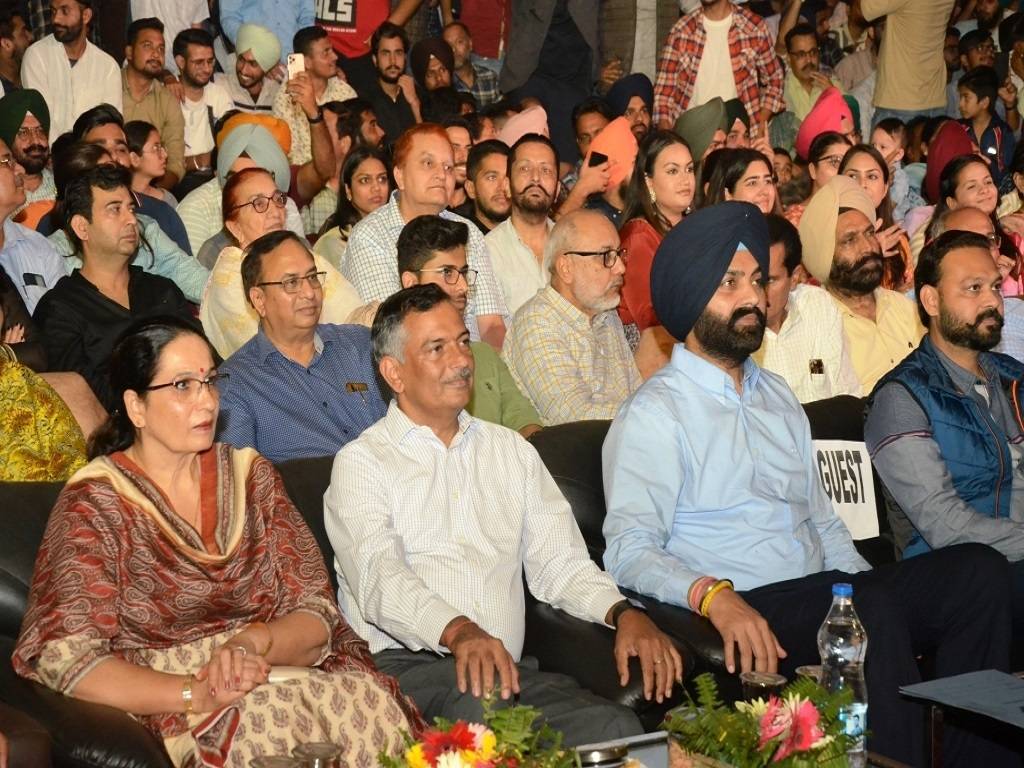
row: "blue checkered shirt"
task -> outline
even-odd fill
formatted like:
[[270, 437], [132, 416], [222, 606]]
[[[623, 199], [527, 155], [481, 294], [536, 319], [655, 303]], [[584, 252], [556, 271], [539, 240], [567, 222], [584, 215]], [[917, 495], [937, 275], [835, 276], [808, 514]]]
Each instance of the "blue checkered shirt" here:
[[332, 455], [382, 417], [386, 410], [374, 373], [369, 329], [356, 325], [319, 324], [315, 338], [316, 352], [309, 366], [300, 365], [281, 354], [261, 330], [217, 369], [231, 376], [221, 387], [218, 440], [239, 447], [252, 447], [275, 463], [291, 459]]

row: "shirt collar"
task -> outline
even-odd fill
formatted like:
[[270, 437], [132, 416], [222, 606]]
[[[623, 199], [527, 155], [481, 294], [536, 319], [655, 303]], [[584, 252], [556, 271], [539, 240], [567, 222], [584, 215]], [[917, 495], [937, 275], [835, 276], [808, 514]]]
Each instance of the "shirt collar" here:
[[[676, 343], [673, 348], [670, 365], [702, 388], [712, 394], [727, 396], [736, 396], [737, 394], [733, 380], [725, 371], [687, 349], [683, 343]], [[745, 401], [750, 398], [759, 381], [761, 368], [748, 356], [743, 365], [743, 392], [738, 396]]]
[[[262, 323], [260, 323], [255, 339], [257, 357], [261, 362], [266, 363], [272, 355], [276, 354], [283, 357], [277, 348], [265, 333]], [[314, 331], [314, 341], [315, 355], [313, 359], [307, 367], [311, 367], [323, 352], [325, 346], [325, 342], [320, 335], [318, 331]]]
[[458, 418], [459, 425], [457, 433], [450, 446], [444, 446], [430, 427], [414, 423], [398, 405], [397, 398], [392, 398], [383, 421], [389, 437], [397, 444], [404, 442], [412, 436], [431, 441], [445, 448], [454, 448], [463, 441], [465, 436], [473, 426], [475, 420], [464, 410], [460, 411]]
[[983, 382], [972, 372], [965, 369], [960, 366], [929, 341], [931, 347], [950, 376], [956, 388], [964, 392], [971, 390], [977, 383], [992, 384], [999, 381], [999, 374], [992, 362], [989, 354], [984, 352], [979, 354], [979, 364], [986, 377], [987, 381]]

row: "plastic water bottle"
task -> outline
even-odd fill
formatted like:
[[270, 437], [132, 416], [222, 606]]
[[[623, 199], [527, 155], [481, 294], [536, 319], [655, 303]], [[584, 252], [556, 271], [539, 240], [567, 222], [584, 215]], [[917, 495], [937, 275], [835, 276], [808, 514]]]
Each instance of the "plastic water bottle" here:
[[847, 752], [849, 768], [863, 768], [867, 763], [865, 733], [867, 722], [868, 700], [863, 668], [867, 647], [867, 634], [853, 606], [853, 589], [850, 583], [835, 583], [832, 588], [833, 600], [830, 610], [819, 630], [817, 636], [822, 668], [821, 685], [831, 692], [850, 688], [853, 694], [853, 701], [839, 714], [845, 725], [846, 734], [855, 740]]

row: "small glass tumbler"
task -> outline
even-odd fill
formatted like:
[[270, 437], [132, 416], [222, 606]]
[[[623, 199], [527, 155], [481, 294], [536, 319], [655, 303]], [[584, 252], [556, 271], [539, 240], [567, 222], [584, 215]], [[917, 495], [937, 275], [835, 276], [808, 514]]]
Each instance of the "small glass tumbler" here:
[[798, 677], [806, 677], [815, 681], [816, 683], [821, 684], [822, 674], [822, 669], [821, 665], [803, 665], [798, 667], [797, 667], [795, 671]]
[[742, 686], [742, 693], [744, 701], [752, 701], [758, 699], [768, 700], [771, 695], [779, 696], [788, 679], [784, 675], [761, 672], [751, 671], [739, 674]]
[[293, 755], [304, 768], [339, 768], [340, 762], [341, 748], [333, 744], [324, 742], [311, 742], [296, 746], [293, 750]]

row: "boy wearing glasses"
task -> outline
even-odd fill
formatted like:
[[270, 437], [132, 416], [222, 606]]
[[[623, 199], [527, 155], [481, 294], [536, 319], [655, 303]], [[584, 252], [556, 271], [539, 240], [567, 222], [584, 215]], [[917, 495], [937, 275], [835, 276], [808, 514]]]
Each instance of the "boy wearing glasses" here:
[[[468, 267], [466, 258], [469, 230], [465, 223], [425, 215], [416, 217], [403, 228], [397, 243], [398, 266], [402, 287], [407, 288], [421, 284], [436, 284], [442, 288], [460, 313], [465, 313], [469, 293], [476, 281], [477, 271]], [[474, 360], [473, 388], [466, 410], [474, 417], [513, 429], [528, 437], [541, 428], [540, 415], [518, 388], [507, 367], [492, 347], [484, 342], [471, 342], [470, 347]]]
[[546, 425], [591, 419], [612, 419], [623, 401], [640, 386], [641, 378], [617, 313], [625, 271], [624, 253], [614, 226], [599, 212], [580, 209], [560, 219], [552, 229], [546, 245], [544, 267], [550, 274], [550, 285], [539, 292], [516, 313], [502, 353], [519, 387], [533, 402]]

